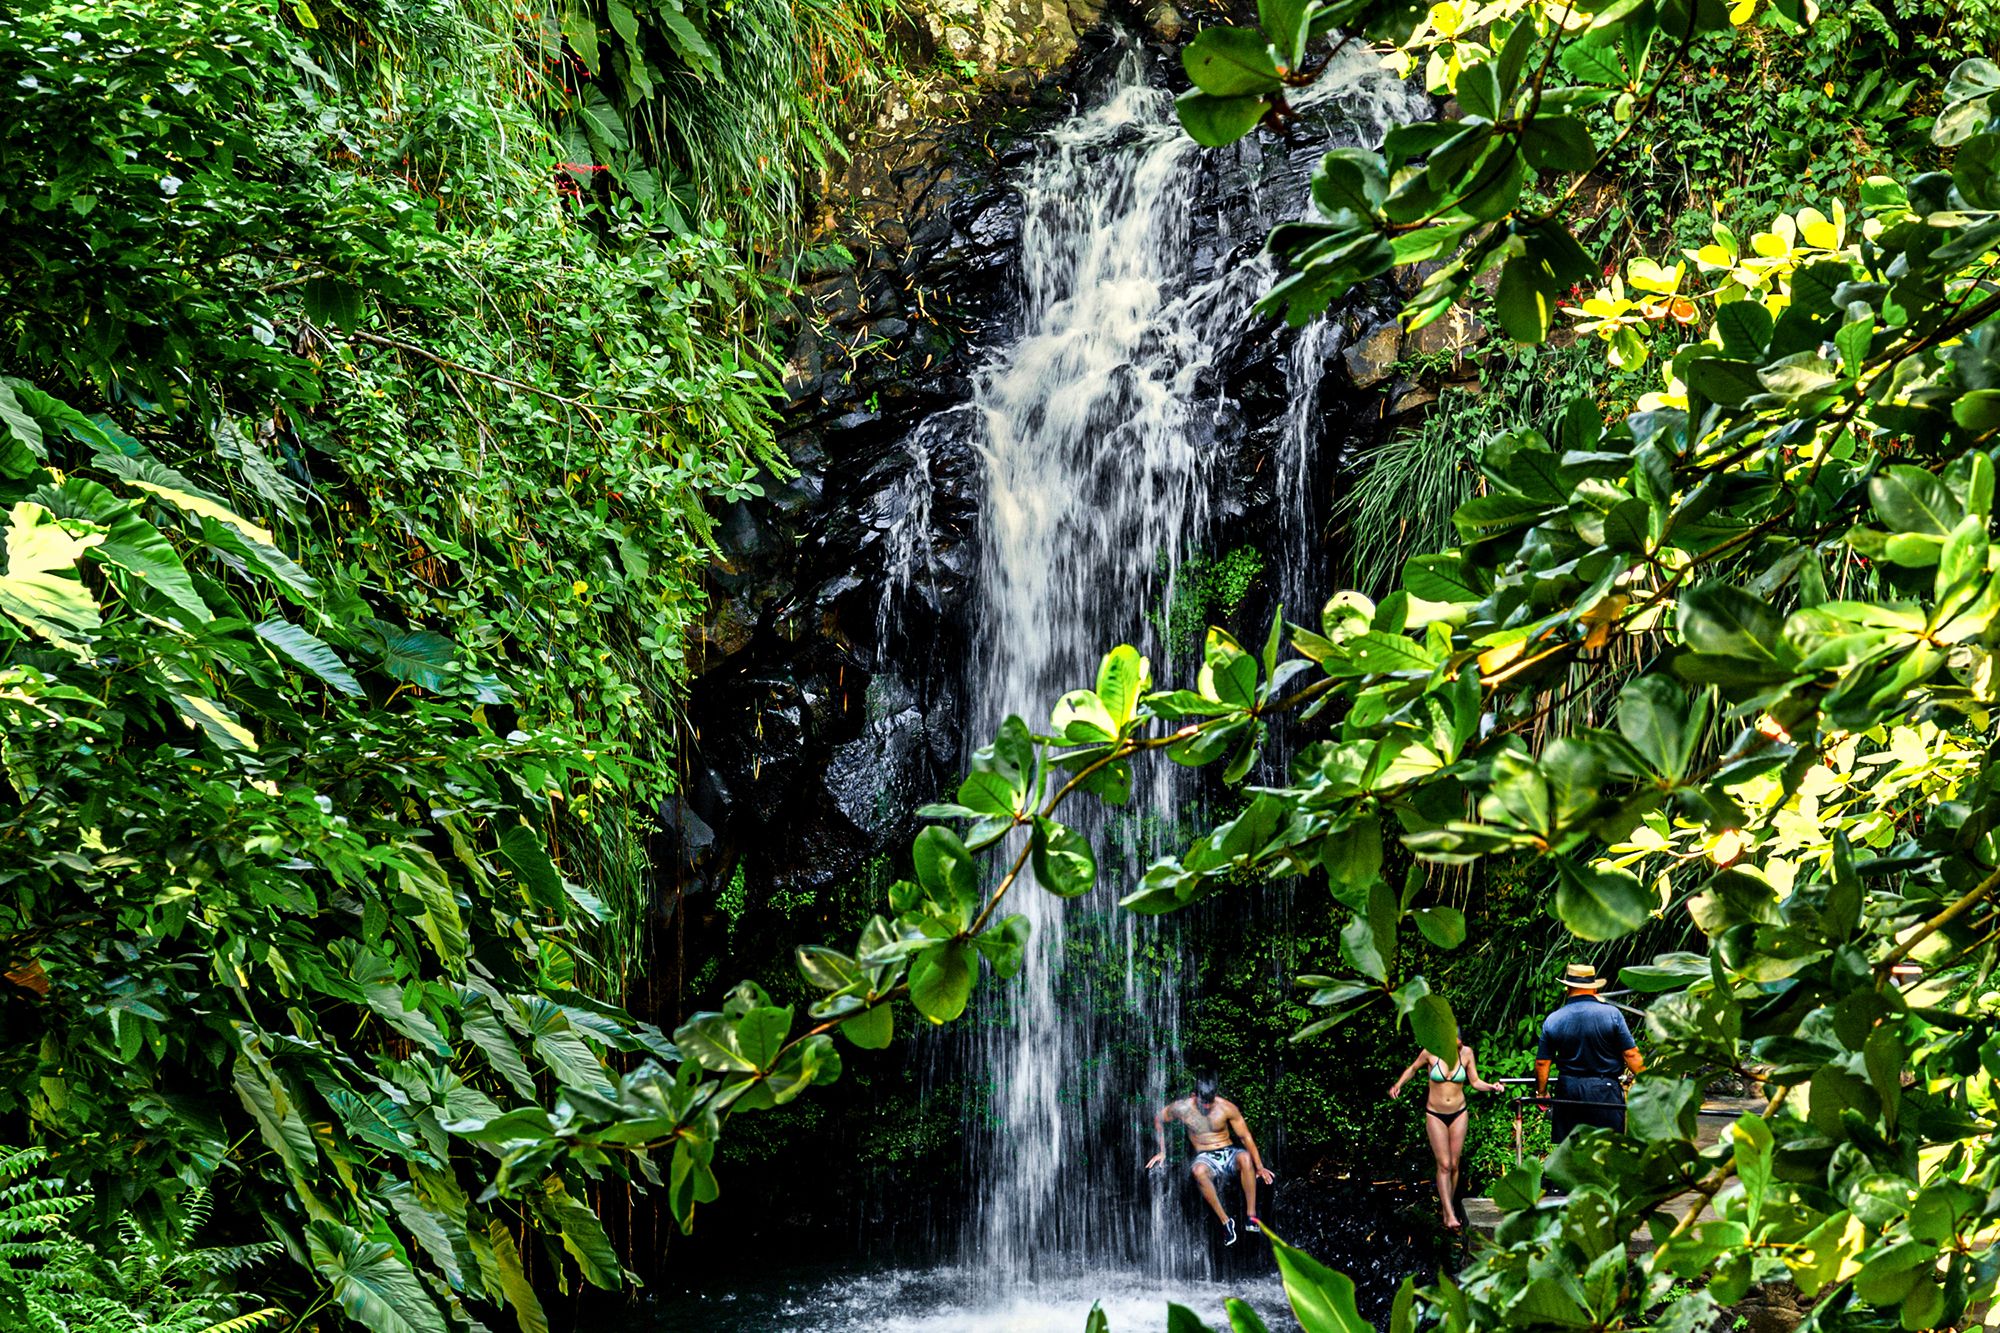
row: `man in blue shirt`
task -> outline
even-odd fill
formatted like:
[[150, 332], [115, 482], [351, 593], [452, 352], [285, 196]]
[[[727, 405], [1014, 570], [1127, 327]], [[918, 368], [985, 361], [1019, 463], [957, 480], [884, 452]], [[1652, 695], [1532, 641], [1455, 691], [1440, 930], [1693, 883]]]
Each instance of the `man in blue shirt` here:
[[1624, 1089], [1619, 1076], [1627, 1070], [1636, 1075], [1645, 1067], [1622, 1014], [1596, 994], [1608, 984], [1591, 966], [1578, 964], [1565, 968], [1566, 1001], [1546, 1018], [1542, 1027], [1535, 1069], [1538, 1098], [1547, 1098], [1551, 1065], [1560, 1069], [1561, 1077], [1551, 1115], [1551, 1141], [1560, 1144], [1577, 1126], [1597, 1126], [1621, 1132], [1625, 1129]]

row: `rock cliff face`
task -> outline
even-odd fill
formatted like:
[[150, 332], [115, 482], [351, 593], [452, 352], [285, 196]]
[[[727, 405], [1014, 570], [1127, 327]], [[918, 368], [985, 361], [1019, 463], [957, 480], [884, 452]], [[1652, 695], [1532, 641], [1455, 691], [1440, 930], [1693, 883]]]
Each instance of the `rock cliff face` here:
[[[854, 258], [803, 284], [790, 330], [784, 444], [799, 474], [723, 515], [724, 560], [711, 578], [712, 607], [690, 710], [695, 737], [685, 810], [676, 814], [701, 888], [718, 888], [743, 864], [755, 892], [823, 886], [851, 874], [890, 840], [959, 760], [951, 663], [964, 652], [963, 596], [971, 576], [980, 470], [966, 431], [951, 433], [920, 474], [904, 442], [921, 423], [964, 412], [976, 349], [1005, 333], [1008, 279], [1020, 234], [1019, 204], [1005, 186], [1007, 166], [1025, 153], [1028, 128], [1055, 112], [1058, 84], [1020, 106], [1002, 104], [990, 118], [906, 133], [855, 157], [843, 182], [839, 242]], [[898, 559], [924, 561], [923, 595], [886, 616], [888, 573]]]
[[[716, 893], [741, 874], [750, 905], [847, 880], [915, 830], [911, 811], [957, 779], [962, 757], [959, 669], [966, 659], [982, 477], [969, 398], [981, 354], [1012, 331], [1023, 212], [1010, 173], [1035, 152], [1034, 136], [1102, 82], [1114, 53], [1111, 23], [1137, 32], [1164, 80], [1179, 85], [1180, 14], [1162, 3], [1099, 23], [1087, 0], [1001, 0], [1009, 37], [969, 25], [996, 1], [950, 0], [932, 15], [947, 48], [955, 26], [1005, 57], [1067, 60], [1028, 89], [1001, 93], [959, 121], [889, 133], [850, 161], [834, 195], [835, 234], [849, 256], [805, 282], [790, 333], [785, 441], [799, 474], [723, 515], [724, 561], [711, 580], [712, 607], [690, 710], [694, 735], [684, 800], [664, 820], [684, 866], [687, 918], [698, 932]], [[1249, 316], [1201, 393], [1213, 397], [1218, 464], [1228, 476], [1209, 534], [1189, 534], [1195, 550], [1226, 530], [1232, 548], [1278, 531], [1273, 457], [1299, 389], [1316, 392], [1320, 471], [1311, 488], [1320, 523], [1342, 462], [1379, 433], [1398, 349], [1384, 299], [1356, 301], [1322, 336], [1302, 341], [1278, 324]], [[1194, 233], [1196, 281], [1253, 258], [1270, 226], [1291, 215], [1326, 140], [1307, 133], [1291, 144], [1264, 135], [1207, 155]]]

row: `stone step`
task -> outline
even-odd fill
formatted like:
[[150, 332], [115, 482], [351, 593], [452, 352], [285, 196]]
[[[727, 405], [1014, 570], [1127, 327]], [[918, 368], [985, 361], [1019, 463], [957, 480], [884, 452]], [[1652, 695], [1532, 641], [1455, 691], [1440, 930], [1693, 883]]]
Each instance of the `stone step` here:
[[[1502, 1218], [1502, 1212], [1490, 1198], [1466, 1198], [1461, 1202], [1467, 1224], [1472, 1231], [1484, 1237], [1492, 1237]], [[1650, 1230], [1642, 1229], [1632, 1237], [1627, 1250], [1635, 1256], [1649, 1252], [1654, 1248]], [[1665, 1211], [1677, 1218], [1683, 1215], [1698, 1196], [1691, 1193], [1674, 1197], [1664, 1205]], [[1704, 1201], [1698, 1221], [1714, 1220], [1715, 1215], [1712, 1205]]]

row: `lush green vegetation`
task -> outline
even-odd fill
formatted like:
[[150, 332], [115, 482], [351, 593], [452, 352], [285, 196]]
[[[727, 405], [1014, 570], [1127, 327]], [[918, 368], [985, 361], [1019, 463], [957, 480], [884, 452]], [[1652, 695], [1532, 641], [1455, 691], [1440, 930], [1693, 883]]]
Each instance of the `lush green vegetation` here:
[[1160, 610], [1147, 612], [1147, 618], [1175, 657], [1192, 655], [1198, 647], [1206, 625], [1229, 620], [1265, 567], [1262, 554], [1253, 546], [1244, 545], [1213, 555], [1194, 554], [1183, 560], [1177, 568], [1169, 569], [1163, 554], [1159, 565], [1165, 589]]
[[47, 1172], [48, 1153], [41, 1149], [0, 1150], [0, 1312], [9, 1327], [27, 1333], [127, 1333], [138, 1328], [170, 1333], [243, 1333], [280, 1324], [285, 1312], [241, 1291], [238, 1276], [267, 1264], [283, 1248], [275, 1242], [229, 1247], [203, 1247], [193, 1240], [211, 1216], [208, 1194], [197, 1190], [174, 1225], [153, 1233], [123, 1218], [104, 1248], [76, 1235], [69, 1220], [85, 1211], [92, 1200]]
[[[1436, 261], [1408, 311], [1414, 325], [1470, 301], [1519, 342], [1543, 345], [1571, 307], [1584, 342], [1490, 365], [1479, 407], [1436, 417], [1355, 496], [1357, 592], [1253, 652], [1211, 630], [1192, 689], [1162, 689], [1129, 647], [1036, 727], [1012, 718], [917, 840], [880, 913], [837, 904], [852, 945], [806, 944], [794, 975], [744, 983], [668, 1037], [618, 1007], [643, 953], [646, 815], [668, 791], [715, 503], [751, 495], [774, 469], [766, 257], [796, 239], [803, 174], [827, 161], [894, 16], [832, 5], [573, 5], [551, 14], [463, 0], [29, 2], [0, 31], [0, 501], [4, 501], [0, 1117], [35, 1149], [0, 1164], [0, 1312], [12, 1325], [227, 1330], [348, 1318], [384, 1333], [548, 1324], [544, 1296], [626, 1277], [593, 1197], [630, 1177], [653, 1185], [684, 1227], [717, 1195], [716, 1147], [731, 1123], [839, 1075], [836, 1038], [880, 1050], [903, 1014], [952, 1022], [978, 982], [1021, 967], [1026, 923], [1004, 909], [1022, 874], [1067, 897], [1097, 882], [1097, 851], [1057, 818], [1069, 800], [1125, 801], [1133, 765], [1159, 752], [1241, 789], [1278, 712], [1318, 731], [1281, 784], [1236, 792], [1227, 819], [1148, 871], [1125, 905], [1160, 912], [1271, 876], [1304, 876], [1332, 919], [1303, 1004], [1264, 1008], [1254, 987], [1209, 1047], [1365, 1020], [1442, 1050], [1519, 939], [1652, 952], [1625, 980], [1657, 995], [1632, 1140], [1581, 1135], [1549, 1161], [1506, 1178], [1501, 1245], [1457, 1277], [1405, 1290], [1397, 1327], [1696, 1327], [1755, 1280], [1791, 1275], [1837, 1327], [1945, 1327], [1993, 1296], [1996, 927], [1992, 712], [2000, 595], [1989, 544], [2000, 399], [2000, 70], [1964, 56], [1995, 32], [1984, 6], [1745, 4], [1262, 4], [1259, 30], [1212, 28], [1189, 47], [1188, 128], [1219, 143], [1277, 116], [1341, 24], [1399, 45], [1461, 113], [1325, 159], [1316, 216], [1273, 237], [1286, 273], [1270, 304], [1302, 316], [1389, 269]], [[1723, 1069], [1765, 1081], [1774, 1103], [1705, 1154], [1692, 1147], [1691, 1080]], [[1276, 1242], [1305, 1327], [1359, 1331], [1346, 1280]], [[1252, 559], [1229, 552], [1159, 613], [1170, 636], [1244, 596]], [[1489, 1073], [1527, 996], [1492, 998]], [[1484, 873], [1471, 922], [1438, 866]], [[1434, 481], [1427, 516], [1394, 509], [1412, 477]], [[1631, 1268], [1622, 1241], [1649, 1224], [1664, 1243]]]
[[[494, 1318], [545, 1328], [541, 1294], [623, 1282], [622, 1263], [591, 1207], [600, 1182], [638, 1175], [686, 1193], [710, 1146], [680, 1123], [675, 1047], [617, 1008], [642, 957], [650, 813], [673, 785], [675, 730], [712, 547], [710, 510], [784, 465], [771, 439], [776, 378], [761, 330], [776, 285], [747, 256], [800, 228], [799, 175], [841, 113], [823, 67], [870, 49], [873, 10], [776, 10], [709, 14], [609, 3], [601, 20], [627, 44], [607, 61], [687, 135], [708, 116], [708, 140], [646, 136], [606, 112], [590, 15], [454, 0], [346, 4], [33, 2], [11, 8], [0, 46], [0, 491], [7, 565], [0, 581], [4, 1028], [0, 1107], [13, 1135], [43, 1145], [76, 1232], [9, 1251], [19, 1320], [85, 1296], [169, 1328], [260, 1326], [259, 1305], [210, 1292], [219, 1268], [177, 1303], [132, 1285], [147, 1254], [176, 1265], [208, 1239], [284, 1250], [256, 1280], [295, 1322], [429, 1333]], [[752, 104], [764, 119], [749, 160], [720, 155], [747, 142], [717, 128]]]

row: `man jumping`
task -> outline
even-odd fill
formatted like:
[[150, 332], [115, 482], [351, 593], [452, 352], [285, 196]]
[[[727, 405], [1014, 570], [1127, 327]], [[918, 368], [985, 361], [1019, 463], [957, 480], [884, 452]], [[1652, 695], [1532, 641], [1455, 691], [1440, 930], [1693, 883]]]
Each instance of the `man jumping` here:
[[[1200, 1078], [1194, 1095], [1169, 1104], [1156, 1115], [1157, 1153], [1145, 1164], [1149, 1170], [1165, 1161], [1167, 1122], [1176, 1120], [1186, 1129], [1194, 1155], [1191, 1172], [1204, 1198], [1223, 1226], [1226, 1246], [1237, 1240], [1237, 1225], [1218, 1198], [1216, 1182], [1234, 1172], [1239, 1179], [1246, 1203], [1246, 1231], [1261, 1232], [1257, 1208], [1257, 1182], [1272, 1183], [1275, 1175], [1266, 1168], [1238, 1106], [1216, 1095], [1216, 1081], [1210, 1077]], [[1232, 1136], [1241, 1141], [1241, 1148], [1232, 1141]]]

